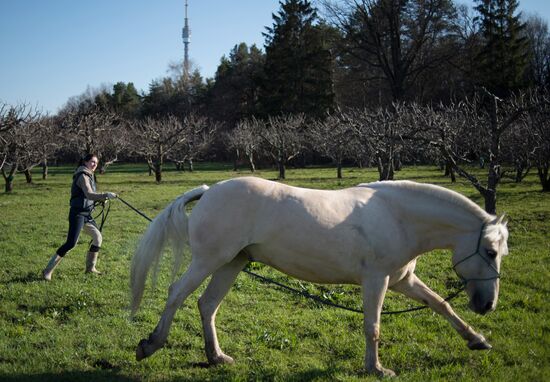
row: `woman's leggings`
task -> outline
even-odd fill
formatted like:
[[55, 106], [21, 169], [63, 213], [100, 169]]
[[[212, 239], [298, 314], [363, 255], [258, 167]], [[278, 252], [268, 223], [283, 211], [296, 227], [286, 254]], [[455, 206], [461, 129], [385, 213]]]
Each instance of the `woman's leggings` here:
[[76, 246], [81, 231], [84, 230], [84, 232], [92, 237], [92, 244], [90, 247], [90, 252], [98, 252], [101, 246], [102, 240], [102, 235], [98, 228], [96, 223], [89, 212], [79, 212], [71, 208], [69, 214], [69, 228], [66, 241], [56, 252], [61, 258], [68, 252]]

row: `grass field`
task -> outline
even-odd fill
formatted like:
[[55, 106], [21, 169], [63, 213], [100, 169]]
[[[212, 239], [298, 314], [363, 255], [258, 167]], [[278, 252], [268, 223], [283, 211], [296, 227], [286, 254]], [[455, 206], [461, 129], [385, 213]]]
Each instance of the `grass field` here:
[[[155, 327], [166, 299], [170, 272], [170, 256], [165, 257], [157, 286], [148, 285], [141, 309], [133, 321], [129, 321], [129, 266], [136, 244], [147, 225], [146, 220], [115, 200], [104, 230], [104, 242], [98, 268], [105, 273], [98, 277], [83, 273], [88, 239], [83, 236], [79, 244], [57, 268], [51, 284], [41, 280], [40, 271], [66, 236], [69, 192], [72, 167], [51, 168], [49, 179], [27, 186], [22, 175], [17, 177], [13, 194], [0, 194], [0, 381], [7, 381], [249, 381], [359, 381], [377, 379], [363, 373], [364, 340], [361, 315], [324, 306], [287, 293], [242, 274], [222, 304], [216, 320], [221, 347], [237, 361], [234, 365], [205, 369], [201, 328], [196, 302], [201, 290], [194, 293], [177, 313], [166, 347], [142, 362], [135, 362], [135, 346]], [[550, 195], [541, 193], [535, 177], [531, 175], [521, 185], [505, 181], [498, 191], [498, 211], [509, 214], [510, 255], [503, 260], [500, 299], [496, 312], [480, 317], [467, 309], [467, 298], [463, 294], [451, 304], [459, 315], [486, 337], [493, 346], [492, 351], [472, 352], [445, 320], [427, 310], [382, 318], [380, 355], [383, 365], [396, 371], [401, 381], [550, 381], [550, 273]], [[198, 165], [195, 173], [167, 171], [160, 186], [138, 165], [111, 166], [109, 173], [99, 177], [99, 189], [118, 193], [126, 200], [153, 217], [175, 197], [193, 187], [241, 175], [222, 165]], [[286, 183], [311, 188], [337, 189], [377, 179], [377, 172], [371, 169], [345, 169], [343, 180], [337, 181], [335, 168], [288, 170]], [[459, 284], [451, 268], [450, 255], [435, 251], [420, 258], [416, 272], [428, 285], [444, 296]], [[297, 282], [260, 265], [252, 264], [257, 272], [287, 282], [296, 287], [324, 295], [336, 302], [358, 308], [361, 304], [357, 287], [316, 285]], [[434, 183], [459, 191], [482, 206], [482, 200], [473, 188], [461, 180], [452, 185], [436, 168], [411, 166], [397, 173], [397, 178]], [[385, 304], [385, 310], [402, 309], [415, 304], [389, 291]], [[260, 171], [257, 176], [274, 179], [276, 172]]]

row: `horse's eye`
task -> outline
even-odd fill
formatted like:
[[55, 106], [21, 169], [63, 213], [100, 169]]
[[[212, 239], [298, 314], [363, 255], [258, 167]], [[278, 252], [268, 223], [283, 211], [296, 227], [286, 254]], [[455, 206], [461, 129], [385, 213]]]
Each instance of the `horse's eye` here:
[[487, 255], [491, 258], [494, 259], [497, 257], [497, 252], [492, 250], [486, 250]]

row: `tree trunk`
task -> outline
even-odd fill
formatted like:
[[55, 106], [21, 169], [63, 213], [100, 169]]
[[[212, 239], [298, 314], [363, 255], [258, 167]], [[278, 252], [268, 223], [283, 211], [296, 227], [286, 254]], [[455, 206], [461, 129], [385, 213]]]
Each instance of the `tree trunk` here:
[[157, 149], [157, 155], [154, 167], [155, 177], [156, 183], [160, 183], [162, 179], [162, 175], [163, 157], [164, 157], [162, 144], [158, 144]]
[[32, 173], [30, 169], [26, 169], [25, 168], [24, 173], [26, 180], [27, 184], [32, 184]]
[[445, 176], [450, 176], [452, 184], [456, 182], [456, 175], [453, 167], [451, 162], [447, 160], [445, 163]]
[[285, 173], [286, 171], [284, 163], [281, 161], [278, 162], [278, 166], [279, 174], [278, 179], [285, 179]]
[[233, 169], [234, 172], [237, 172], [238, 170], [238, 163], [240, 155], [239, 149], [236, 149], [235, 152], [235, 158], [233, 164], [234, 164]]
[[3, 167], [1, 171], [5, 181], [5, 193], [9, 193], [13, 191], [13, 182], [15, 170], [16, 166], [12, 166], [12, 167], [9, 173], [7, 175]]
[[253, 153], [250, 153], [248, 156], [249, 167], [251, 172], [254, 173], [256, 168], [255, 167], [254, 159], [253, 157]]
[[485, 200], [485, 211], [491, 214], [496, 214], [496, 193], [497, 187], [499, 180], [499, 176], [496, 163], [491, 161], [489, 170], [488, 179], [487, 189], [483, 196]]
[[397, 155], [394, 161], [395, 165], [394, 166], [394, 170], [397, 171], [401, 171], [402, 167], [402, 163], [399, 155]]
[[5, 181], [5, 192], [8, 193], [12, 192], [13, 190], [13, 179], [10, 179], [12, 180], [6, 178]]
[[393, 163], [391, 159], [387, 159], [386, 161], [383, 160], [387, 158], [378, 157], [378, 165], [379, 179], [380, 181], [389, 180], [393, 180], [394, 178], [394, 174]]
[[341, 160], [338, 160], [337, 163], [337, 177], [338, 179], [342, 179], [343, 178], [342, 175], [342, 164]]
[[154, 172], [155, 176], [155, 180], [158, 184], [159, 183], [162, 181], [162, 168], [160, 164], [157, 164], [157, 166], [155, 166]]
[[47, 159], [44, 159], [43, 163], [42, 164], [42, 179], [45, 180], [48, 178], [48, 164]]
[[191, 159], [189, 159], [188, 162], [189, 167], [189, 171], [192, 172], [194, 171], [194, 167], [193, 160]]
[[546, 165], [539, 165], [537, 168], [539, 179], [542, 186], [542, 191], [545, 192], [550, 192], [550, 179], [548, 175], [549, 175], [549, 168], [550, 166]]

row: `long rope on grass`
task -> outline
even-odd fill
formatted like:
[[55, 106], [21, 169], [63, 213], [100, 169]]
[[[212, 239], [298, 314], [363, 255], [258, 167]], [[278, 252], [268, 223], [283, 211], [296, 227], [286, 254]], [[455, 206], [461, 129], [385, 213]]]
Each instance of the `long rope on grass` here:
[[[243, 272], [264, 282], [275, 285], [280, 288], [301, 296], [305, 298], [313, 300], [324, 305], [362, 314], [362, 310], [341, 305], [333, 302], [328, 299], [315, 295], [309, 293], [305, 291], [294, 288], [267, 277], [262, 276], [247, 269], [243, 269]], [[411, 312], [425, 309], [430, 306], [423, 305], [407, 309], [394, 311], [384, 311], [380, 314], [387, 315], [398, 314]], [[118, 199], [131, 209], [150, 222], [153, 220], [119, 196]], [[443, 300], [446, 302], [450, 301], [460, 294], [466, 287], [463, 286]], [[102, 222], [102, 227], [106, 217]]]

